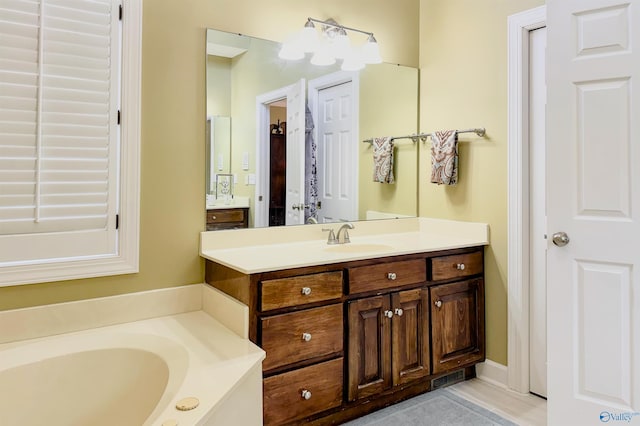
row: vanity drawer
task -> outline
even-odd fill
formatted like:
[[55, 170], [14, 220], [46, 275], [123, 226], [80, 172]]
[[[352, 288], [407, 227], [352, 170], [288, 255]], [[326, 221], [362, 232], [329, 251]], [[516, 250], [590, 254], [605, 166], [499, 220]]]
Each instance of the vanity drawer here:
[[469, 276], [483, 273], [483, 253], [479, 251], [477, 252], [469, 253], [432, 258], [432, 280], [435, 281]]
[[243, 222], [245, 215], [243, 209], [216, 209], [207, 211], [207, 223], [215, 223], [238, 222]]
[[317, 357], [341, 352], [343, 348], [343, 309], [341, 303], [328, 306], [290, 313], [261, 318], [262, 342], [261, 346], [266, 352], [266, 357], [263, 363], [263, 370], [266, 371], [281, 366]]
[[301, 305], [316, 302], [340, 298], [342, 295], [342, 271], [328, 272], [287, 278], [262, 281], [261, 290], [261, 310], [264, 311], [281, 308]]
[[[278, 425], [304, 418], [313, 414], [341, 405], [343, 393], [343, 358], [336, 359], [271, 377], [265, 378], [263, 382], [264, 400], [264, 425]], [[303, 396], [303, 391], [307, 391], [306, 395], [308, 399]]]
[[426, 281], [426, 261], [422, 259], [383, 263], [375, 265], [351, 268], [348, 270], [349, 278], [349, 293], [351, 294], [401, 286], [420, 283]]

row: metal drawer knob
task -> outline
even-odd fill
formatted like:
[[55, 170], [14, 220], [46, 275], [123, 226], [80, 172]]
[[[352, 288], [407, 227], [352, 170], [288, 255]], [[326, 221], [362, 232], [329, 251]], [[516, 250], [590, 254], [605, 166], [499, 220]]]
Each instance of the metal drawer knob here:
[[394, 311], [397, 316], [402, 316], [403, 314], [403, 309], [399, 308], [396, 308], [395, 311]]
[[308, 400], [311, 398], [312, 394], [309, 390], [304, 389], [303, 391], [302, 389], [301, 395], [303, 399]]
[[310, 333], [304, 333], [302, 334], [302, 338], [305, 342], [309, 342], [311, 340], [312, 336]]
[[384, 312], [384, 316], [388, 318], [392, 318], [394, 314], [393, 311], [389, 310], [387, 310]]
[[303, 287], [301, 290], [302, 295], [303, 295], [307, 296], [311, 294], [311, 288], [307, 287]]
[[216, 220], [218, 218], [216, 216], [212, 216], [212, 220]]
[[463, 270], [465, 269], [465, 265], [464, 263], [460, 263], [456, 265], [456, 269], [459, 270]]
[[389, 272], [387, 275], [388, 280], [396, 280], [397, 276], [397, 274], [393, 272]]
[[438, 300], [434, 302], [435, 306], [439, 308], [442, 306], [442, 301], [440, 300]]

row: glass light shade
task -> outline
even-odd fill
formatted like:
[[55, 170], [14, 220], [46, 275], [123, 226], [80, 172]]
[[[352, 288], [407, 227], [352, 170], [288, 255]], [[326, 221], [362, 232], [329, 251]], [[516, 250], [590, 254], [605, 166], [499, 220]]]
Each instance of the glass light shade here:
[[351, 55], [351, 42], [345, 30], [343, 28], [340, 33], [334, 38], [333, 43], [333, 54], [335, 58], [339, 59], [343, 59]]
[[290, 60], [298, 60], [303, 59], [305, 55], [298, 41], [294, 39], [286, 40], [282, 45], [278, 55], [281, 59]]
[[322, 43], [314, 54], [310, 60], [311, 64], [321, 66], [326, 66], [335, 64], [336, 59], [331, 50], [331, 46], [327, 43]]
[[314, 25], [311, 21], [307, 21], [304, 27], [300, 32], [299, 37], [301, 48], [303, 52], [310, 53], [316, 51], [318, 47], [319, 41], [319, 37]]
[[371, 34], [362, 49], [363, 61], [367, 64], [377, 64], [382, 62], [382, 58], [381, 58], [378, 44], [375, 38]]

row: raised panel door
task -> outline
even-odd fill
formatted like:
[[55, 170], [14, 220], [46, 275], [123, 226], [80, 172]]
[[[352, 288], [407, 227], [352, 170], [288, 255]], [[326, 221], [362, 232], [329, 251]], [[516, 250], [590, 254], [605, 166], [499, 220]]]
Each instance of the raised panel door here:
[[402, 385], [410, 381], [429, 375], [430, 371], [429, 320], [428, 289], [423, 288], [399, 292], [392, 294], [392, 306], [394, 314], [392, 322], [392, 372], [394, 385]]
[[386, 295], [366, 298], [348, 302], [349, 331], [348, 372], [348, 397], [350, 401], [377, 394], [391, 387], [391, 319], [386, 316], [390, 310], [390, 297]]
[[433, 373], [435, 374], [483, 360], [485, 355], [484, 322], [484, 292], [482, 279], [477, 279], [431, 287], [430, 291], [432, 330]]

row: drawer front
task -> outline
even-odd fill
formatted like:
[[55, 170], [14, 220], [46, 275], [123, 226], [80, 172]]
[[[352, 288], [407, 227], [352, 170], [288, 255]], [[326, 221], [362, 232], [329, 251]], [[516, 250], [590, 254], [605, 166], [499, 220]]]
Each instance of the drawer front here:
[[351, 294], [419, 283], [426, 281], [426, 262], [423, 258], [414, 260], [391, 262], [368, 266], [358, 267], [349, 269], [349, 293]]
[[213, 223], [236, 222], [244, 222], [244, 211], [241, 209], [217, 209], [207, 211], [207, 223]]
[[482, 252], [469, 253], [457, 255], [444, 256], [431, 259], [432, 263], [432, 280], [436, 281], [454, 278], [464, 277], [483, 273], [483, 256]]
[[342, 271], [337, 271], [279, 279], [262, 281], [261, 309], [264, 311], [275, 309], [340, 298], [342, 295]]
[[285, 314], [261, 318], [262, 342], [262, 347], [266, 352], [266, 357], [263, 363], [263, 370], [266, 371], [281, 366], [317, 357], [341, 352], [343, 348], [343, 312], [342, 303]]
[[[264, 400], [264, 425], [278, 425], [300, 419], [326, 410], [341, 405], [343, 390], [343, 357], [267, 378], [263, 380]], [[304, 395], [302, 391], [308, 391]]]

